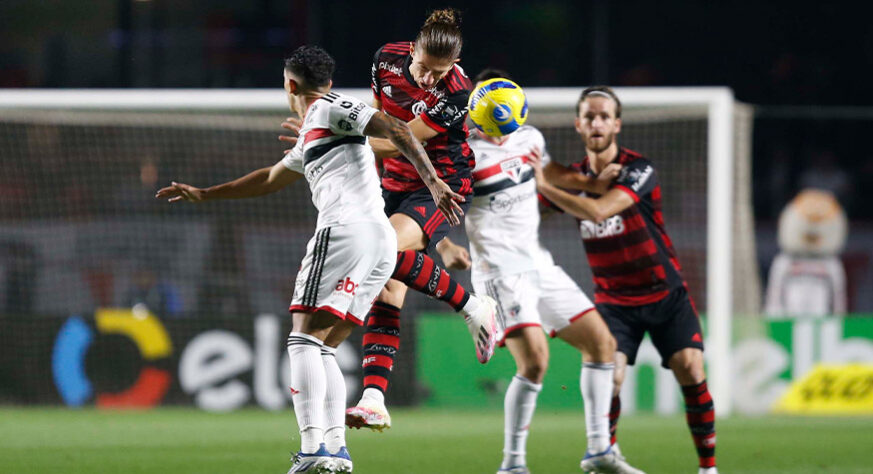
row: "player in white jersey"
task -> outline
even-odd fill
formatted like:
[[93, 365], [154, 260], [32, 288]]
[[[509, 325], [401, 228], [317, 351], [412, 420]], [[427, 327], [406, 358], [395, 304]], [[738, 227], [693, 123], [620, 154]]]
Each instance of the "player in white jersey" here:
[[[544, 332], [564, 340], [582, 353], [583, 363], [580, 378], [580, 387], [584, 401], [589, 458], [599, 458], [595, 472], [633, 473], [638, 471], [630, 467], [611, 447], [608, 417], [612, 394], [615, 341], [594, 305], [563, 269], [555, 264], [549, 251], [540, 244], [538, 233], [540, 220], [539, 203], [533, 169], [528, 162], [533, 153], [548, 161], [544, 138], [537, 128], [527, 125], [506, 136], [496, 139], [474, 131], [467, 140], [477, 159], [474, 171], [474, 198], [465, 220], [472, 257], [472, 282], [476, 293], [486, 293], [498, 302], [499, 343], [508, 347], [517, 365], [517, 371], [507, 390], [504, 403], [505, 415], [504, 457], [498, 473], [526, 473], [526, 441], [537, 398], [548, 363], [548, 345]], [[585, 183], [593, 191], [605, 191], [619, 168], [614, 167], [597, 179]], [[463, 260], [463, 252], [450, 241], [439, 248], [449, 261]], [[476, 77], [477, 82], [499, 77], [507, 77], [503, 71], [485, 70]]]
[[299, 47], [285, 62], [284, 81], [290, 106], [303, 120], [300, 138], [292, 150], [280, 161], [271, 167], [262, 168], [234, 181], [203, 189], [175, 182], [157, 192], [157, 198], [167, 198], [170, 202], [253, 197], [275, 192], [303, 177], [308, 180], [318, 215], [315, 235], [310, 241], [298, 275], [290, 309], [294, 323], [287, 344], [291, 369], [291, 391], [301, 437], [301, 448], [289, 472], [352, 472], [352, 462], [345, 444], [344, 426], [346, 393], [343, 376], [335, 359], [335, 349], [323, 344], [329, 333], [347, 336], [355, 325], [361, 325], [373, 301], [391, 276], [395, 266], [397, 246], [396, 236], [386, 216], [373, 154], [365, 136], [388, 138], [414, 164], [441, 211], [451, 223], [458, 223], [460, 210], [456, 200], [463, 199], [439, 179], [424, 150], [405, 123], [384, 114], [353, 97], [330, 92], [334, 60], [319, 47]]

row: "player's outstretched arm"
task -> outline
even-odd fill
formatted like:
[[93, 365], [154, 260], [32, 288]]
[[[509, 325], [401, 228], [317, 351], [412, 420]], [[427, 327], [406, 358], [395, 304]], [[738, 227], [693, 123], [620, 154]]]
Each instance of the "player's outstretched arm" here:
[[166, 199], [171, 203], [180, 201], [197, 202], [219, 199], [236, 199], [261, 196], [275, 192], [301, 178], [303, 175], [288, 169], [281, 161], [270, 167], [261, 168], [233, 181], [206, 188], [200, 188], [182, 183], [173, 182], [170, 186], [160, 189], [156, 194], [157, 199]]
[[542, 156], [540, 152], [535, 150], [531, 164], [534, 169], [538, 191], [549, 200], [566, 212], [580, 219], [589, 220], [599, 223], [633, 205], [635, 201], [628, 194], [619, 189], [611, 189], [599, 198], [595, 199], [571, 194], [556, 187], [549, 182], [544, 174], [541, 160]]
[[543, 173], [546, 179], [552, 184], [561, 188], [585, 191], [603, 195], [607, 193], [611, 183], [619, 176], [622, 166], [615, 163], [608, 164], [601, 173], [595, 178], [588, 176], [553, 161], [546, 164], [543, 168]]
[[387, 138], [413, 165], [430, 191], [438, 207], [451, 225], [458, 225], [463, 211], [458, 203], [464, 201], [464, 197], [453, 192], [450, 187], [439, 178], [424, 149], [408, 125], [404, 122], [377, 111], [373, 115], [367, 124], [364, 133], [370, 137]]
[[[378, 159], [396, 156], [400, 154], [406, 155], [390, 140], [377, 138], [369, 141], [370, 145]], [[419, 116], [407, 123], [418, 142], [424, 142], [436, 136], [438, 132], [426, 124], [420, 117]]]

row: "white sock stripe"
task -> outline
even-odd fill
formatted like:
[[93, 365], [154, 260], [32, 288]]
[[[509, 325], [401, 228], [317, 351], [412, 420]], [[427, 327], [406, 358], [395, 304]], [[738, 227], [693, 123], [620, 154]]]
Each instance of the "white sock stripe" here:
[[286, 346], [289, 348], [293, 346], [304, 345], [312, 346], [316, 347], [321, 348], [321, 344], [304, 339], [293, 338], [289, 338], [286, 342]]
[[533, 382], [525, 377], [519, 374], [515, 374], [513, 378], [524, 384], [525, 388], [538, 392], [542, 389], [542, 384], [537, 384]]
[[323, 341], [314, 336], [308, 334], [297, 332], [291, 332], [288, 336], [286, 341], [286, 345], [290, 346], [294, 344], [314, 345], [320, 348], [323, 347]]
[[616, 367], [614, 363], [592, 362], [584, 362], [583, 367], [595, 370], [612, 370]]

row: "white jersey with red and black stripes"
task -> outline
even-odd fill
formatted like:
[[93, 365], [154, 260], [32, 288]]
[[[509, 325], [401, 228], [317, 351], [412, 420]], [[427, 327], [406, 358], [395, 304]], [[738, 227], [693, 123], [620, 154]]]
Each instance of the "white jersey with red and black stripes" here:
[[376, 110], [362, 101], [347, 95], [331, 92], [313, 102], [305, 114], [297, 145], [283, 158], [283, 164], [289, 169], [304, 175], [310, 186], [313, 203], [318, 210], [317, 228], [363, 222], [376, 222], [388, 224], [373, 152], [366, 140], [364, 129]]
[[498, 143], [475, 132], [471, 133], [468, 143], [477, 157], [473, 174], [474, 180], [472, 205], [466, 216], [466, 227], [473, 262], [472, 275], [473, 280], [484, 280], [548, 267], [554, 265], [551, 254], [541, 246], [538, 236], [540, 217], [533, 167], [529, 164], [532, 149], [542, 150], [544, 163], [550, 161], [542, 134], [533, 126], [523, 126], [508, 136], [503, 143]]

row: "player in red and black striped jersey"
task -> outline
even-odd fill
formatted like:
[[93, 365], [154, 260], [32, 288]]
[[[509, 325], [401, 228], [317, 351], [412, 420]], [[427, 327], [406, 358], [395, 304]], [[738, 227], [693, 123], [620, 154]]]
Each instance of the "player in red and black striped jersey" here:
[[[458, 64], [453, 62], [440, 80], [434, 81], [433, 73], [417, 78], [412, 74], [415, 67], [415, 42], [406, 41], [386, 44], [376, 52], [373, 60], [371, 86], [377, 105], [387, 114], [408, 122], [426, 143], [425, 149], [440, 177], [447, 182], [460, 182], [464, 179], [469, 184], [475, 163], [473, 153], [466, 141], [468, 130], [466, 124], [468, 97], [472, 89], [472, 83]], [[411, 163], [393, 147], [387, 147], [386, 141], [372, 144], [378, 155], [384, 156], [383, 163], [382, 185], [385, 190], [393, 192], [407, 192], [421, 189], [423, 184]]]
[[[697, 313], [686, 288], [673, 244], [667, 235], [661, 210], [661, 188], [653, 162], [633, 151], [619, 147], [616, 138], [621, 128], [621, 103], [611, 88], [599, 86], [584, 90], [577, 104], [576, 128], [585, 143], [586, 158], [568, 168], [552, 162], [543, 170], [538, 160], [534, 160], [538, 190], [554, 204], [577, 219], [595, 283], [595, 303], [617, 341], [613, 407], [610, 417], [613, 439], [620, 409], [619, 391], [624, 378], [626, 365], [633, 364], [644, 334], [648, 332], [661, 356], [663, 366], [672, 370], [685, 396], [687, 420], [699, 457], [699, 473], [716, 474], [714, 412], [712, 401], [705, 380], [702, 333]], [[582, 190], [580, 183], [616, 164], [623, 168], [608, 192], [602, 195], [588, 193], [572, 194], [559, 188]], [[586, 458], [581, 465], [586, 468]]]
[[[490, 297], [471, 294], [455, 281], [424, 252], [436, 247], [449, 231], [449, 224], [438, 210], [409, 160], [388, 140], [371, 139], [369, 143], [382, 163], [382, 182], [385, 211], [397, 235], [399, 253], [395, 272], [368, 314], [367, 331], [363, 339], [363, 375], [364, 391], [360, 402], [347, 410], [346, 424], [352, 428], [368, 427], [379, 430], [391, 426], [384, 400], [396, 351], [399, 347], [400, 323], [399, 314], [408, 286], [447, 302], [464, 317], [476, 345], [477, 357], [482, 364], [489, 360], [496, 344], [496, 304]], [[388, 43], [378, 50], [373, 62], [372, 79], [375, 109], [406, 122], [417, 139], [425, 143], [425, 149], [439, 177], [456, 193], [466, 197], [472, 193], [473, 154], [466, 142], [467, 99], [473, 86], [457, 63], [462, 44], [458, 13], [451, 9], [433, 11], [414, 42]], [[465, 211], [469, 202], [461, 202]]]

